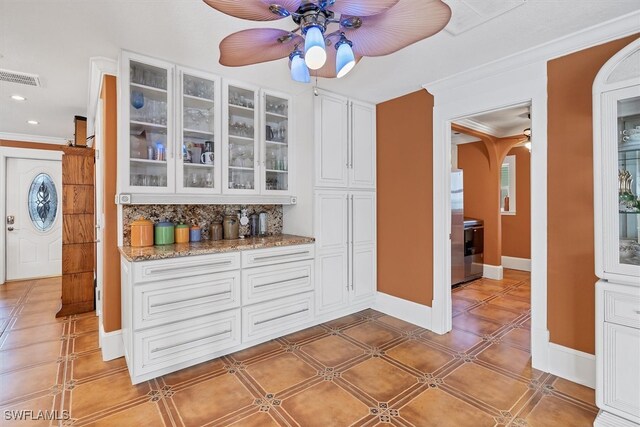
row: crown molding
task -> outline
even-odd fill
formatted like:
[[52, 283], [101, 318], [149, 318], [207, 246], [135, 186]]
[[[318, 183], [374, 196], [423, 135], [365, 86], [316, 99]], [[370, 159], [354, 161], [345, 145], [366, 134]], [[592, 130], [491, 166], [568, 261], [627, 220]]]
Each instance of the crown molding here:
[[0, 132], [0, 140], [4, 140], [26, 142], [32, 142], [48, 144], [61, 145], [67, 145], [68, 140], [64, 138], [43, 136], [37, 135], [22, 134], [16, 133]]
[[497, 136], [497, 133], [499, 133], [498, 129], [488, 125], [482, 123], [470, 118], [465, 118], [467, 119], [456, 120], [455, 123], [461, 126], [486, 134], [493, 136]]
[[640, 22], [640, 10], [639, 10], [576, 32], [508, 56], [423, 85], [425, 89], [435, 96], [440, 92], [462, 84], [474, 82], [537, 62], [544, 62], [601, 44], [628, 36], [639, 32], [638, 22]]

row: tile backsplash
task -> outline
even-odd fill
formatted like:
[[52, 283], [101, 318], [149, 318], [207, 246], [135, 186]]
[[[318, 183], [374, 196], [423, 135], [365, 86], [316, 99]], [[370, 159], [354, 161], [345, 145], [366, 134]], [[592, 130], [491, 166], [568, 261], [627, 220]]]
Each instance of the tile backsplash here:
[[[235, 205], [123, 205], [123, 246], [130, 246], [130, 223], [140, 218], [148, 219], [155, 223], [164, 220], [176, 223], [182, 222], [191, 225], [199, 225], [202, 229], [202, 238], [208, 240], [210, 224], [215, 221], [222, 221], [224, 215], [228, 213], [236, 213], [245, 207], [248, 211], [248, 215], [255, 213], [266, 212], [268, 216], [268, 234], [273, 235], [282, 234], [283, 222], [283, 212], [282, 205], [249, 205], [245, 206]], [[249, 234], [249, 226], [240, 226], [240, 234]]]

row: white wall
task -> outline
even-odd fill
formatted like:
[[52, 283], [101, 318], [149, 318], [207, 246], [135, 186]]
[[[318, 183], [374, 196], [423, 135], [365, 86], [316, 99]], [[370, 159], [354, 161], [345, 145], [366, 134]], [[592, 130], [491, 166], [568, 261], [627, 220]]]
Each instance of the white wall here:
[[284, 206], [283, 210], [284, 216], [284, 233], [308, 236], [313, 236], [313, 176], [314, 166], [313, 159], [314, 155], [313, 144], [313, 107], [314, 97], [312, 88], [308, 87], [304, 92], [294, 96], [295, 120], [296, 165], [295, 174], [295, 194], [298, 200], [296, 205]]

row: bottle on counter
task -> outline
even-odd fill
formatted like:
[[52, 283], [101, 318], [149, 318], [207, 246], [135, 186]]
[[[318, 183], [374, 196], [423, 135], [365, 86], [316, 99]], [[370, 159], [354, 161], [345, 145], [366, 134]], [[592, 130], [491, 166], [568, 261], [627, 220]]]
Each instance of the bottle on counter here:
[[224, 228], [223, 236], [225, 240], [233, 240], [239, 238], [239, 219], [237, 214], [229, 214], [224, 217], [223, 224], [223, 230]]
[[249, 219], [250, 225], [250, 236], [255, 237], [259, 235], [259, 215], [255, 213], [251, 215], [250, 215]]
[[268, 214], [265, 212], [261, 212], [259, 215], [259, 235], [262, 236], [266, 236], [268, 233]]
[[199, 226], [195, 225], [190, 228], [189, 235], [189, 240], [192, 242], [200, 242], [201, 240], [201, 229]]

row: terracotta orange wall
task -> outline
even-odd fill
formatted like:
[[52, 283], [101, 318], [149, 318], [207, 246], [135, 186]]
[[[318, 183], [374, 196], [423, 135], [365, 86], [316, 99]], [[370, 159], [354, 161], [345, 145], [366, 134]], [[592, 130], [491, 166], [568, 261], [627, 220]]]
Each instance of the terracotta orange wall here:
[[432, 167], [433, 95], [422, 90], [377, 105], [377, 187], [378, 291], [431, 307], [433, 296], [433, 225], [432, 192], [433, 174]]
[[501, 238], [499, 192], [499, 171], [490, 169], [490, 161], [485, 142], [477, 142], [458, 145], [458, 168], [463, 170], [464, 196], [464, 216], [484, 220], [484, 263], [496, 266], [501, 265]]
[[635, 35], [581, 51], [548, 62], [548, 276], [548, 326], [551, 342], [589, 353], [594, 353], [595, 342], [595, 296], [594, 251], [593, 182], [592, 85], [599, 70], [613, 55], [639, 36]]
[[104, 233], [103, 240], [104, 244], [103, 265], [103, 326], [106, 333], [120, 329], [121, 323], [120, 261], [120, 257], [117, 246], [117, 207], [114, 202], [116, 191], [117, 161], [117, 91], [116, 78], [112, 76], [105, 76], [101, 96], [103, 103], [103, 120], [104, 128], [102, 154], [104, 158], [104, 217]]
[[518, 147], [510, 150], [507, 155], [516, 155], [516, 215], [501, 215], [502, 231], [502, 256], [506, 256], [527, 259], [531, 259], [531, 214], [530, 171], [530, 153], [528, 149], [524, 147]]

